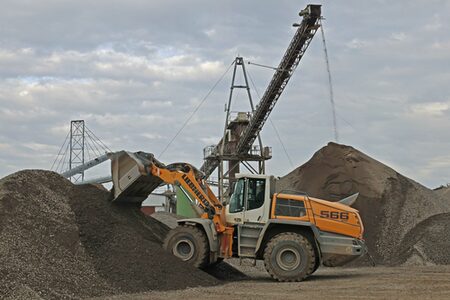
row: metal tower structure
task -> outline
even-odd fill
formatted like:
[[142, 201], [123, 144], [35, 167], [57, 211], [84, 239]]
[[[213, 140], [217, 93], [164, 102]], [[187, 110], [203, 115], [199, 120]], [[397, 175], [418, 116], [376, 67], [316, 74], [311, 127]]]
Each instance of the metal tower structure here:
[[[69, 156], [69, 170], [70, 170], [85, 163], [85, 124], [84, 120], [73, 120], [70, 125]], [[78, 173], [74, 174], [70, 179], [73, 183], [74, 182], [84, 181], [84, 169]]]
[[[237, 143], [240, 136], [248, 125], [255, 110], [251, 93], [244, 61], [243, 57], [235, 57], [230, 92], [226, 109], [225, 125], [222, 139], [217, 146], [209, 146], [204, 149], [204, 157], [205, 161], [218, 161], [218, 176], [219, 198], [228, 198], [226, 187], [230, 185], [235, 179], [235, 174], [240, 172], [240, 165], [242, 165], [251, 173], [265, 174], [265, 160], [271, 159], [271, 149], [263, 146], [261, 137], [258, 134], [258, 145], [253, 147], [246, 153], [237, 153]], [[251, 111], [249, 112], [237, 112], [235, 115], [231, 109], [235, 89], [245, 89]], [[242, 70], [243, 84], [236, 84], [236, 77], [238, 68]], [[257, 167], [252, 166], [251, 162], [257, 162]]]
[[104, 143], [86, 126], [84, 120], [72, 120], [70, 124], [70, 129], [52, 165], [51, 169], [59, 173], [63, 176], [69, 179], [74, 183], [78, 184], [92, 182], [102, 183], [110, 180], [110, 176], [85, 180], [85, 170], [89, 169], [107, 160], [108, 158], [108, 153], [112, 152], [105, 143]]
[[[233, 152], [227, 151], [227, 142], [223, 139], [215, 146], [209, 147], [205, 149], [205, 160], [201, 169], [208, 178], [215, 169], [221, 165], [225, 159], [224, 155], [229, 155], [229, 161], [239, 161], [242, 157], [255, 155], [252, 151], [253, 144], [258, 136], [268, 117], [285, 88], [309, 45], [316, 32], [320, 28], [321, 10], [321, 5], [309, 5], [298, 14], [303, 18], [300, 24], [293, 24], [297, 29], [294, 36], [273, 76], [256, 109], [246, 118], [241, 114], [242, 125], [240, 129], [235, 131], [236, 135], [229, 140], [234, 142]], [[219, 189], [222, 188], [219, 181]], [[232, 122], [227, 126], [231, 126]]]

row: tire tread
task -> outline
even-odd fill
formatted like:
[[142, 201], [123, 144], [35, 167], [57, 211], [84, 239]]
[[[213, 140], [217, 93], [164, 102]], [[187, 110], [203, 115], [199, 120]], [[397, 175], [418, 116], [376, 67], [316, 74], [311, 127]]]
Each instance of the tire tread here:
[[[292, 232], [284, 232], [286, 233], [281, 233], [275, 236], [268, 242], [264, 252], [264, 264], [267, 271], [271, 277], [278, 281], [283, 282], [297, 282], [303, 280], [311, 274], [314, 270], [316, 262], [315, 252], [313, 247], [307, 238], [302, 235], [298, 233]], [[282, 241], [295, 241], [299, 243], [306, 251], [310, 259], [308, 264], [306, 268], [306, 272], [302, 272], [298, 277], [291, 278], [276, 274], [272, 267], [270, 262], [271, 254], [275, 246]]]
[[197, 227], [189, 225], [182, 225], [170, 230], [163, 242], [163, 247], [166, 251], [170, 251], [172, 240], [176, 235], [181, 234], [188, 234], [192, 235], [193, 239], [198, 243], [198, 253], [196, 261], [187, 262], [198, 268], [206, 268], [209, 264], [209, 244], [205, 234], [202, 230]]

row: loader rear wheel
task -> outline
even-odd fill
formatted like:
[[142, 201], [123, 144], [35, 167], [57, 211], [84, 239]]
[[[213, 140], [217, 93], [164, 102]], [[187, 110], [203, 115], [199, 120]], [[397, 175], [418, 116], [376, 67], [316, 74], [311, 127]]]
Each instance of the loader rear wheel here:
[[292, 232], [288, 232], [286, 233], [281, 233], [273, 237], [268, 243], [264, 252], [264, 261], [265, 267], [271, 277], [279, 281], [303, 281], [307, 276], [313, 272], [316, 260], [314, 249], [309, 240], [300, 234]]
[[209, 263], [209, 245], [206, 236], [202, 230], [196, 227], [187, 225], [183, 225], [171, 230], [166, 237], [163, 244], [163, 248], [182, 260], [187, 262], [198, 268], [205, 268]]

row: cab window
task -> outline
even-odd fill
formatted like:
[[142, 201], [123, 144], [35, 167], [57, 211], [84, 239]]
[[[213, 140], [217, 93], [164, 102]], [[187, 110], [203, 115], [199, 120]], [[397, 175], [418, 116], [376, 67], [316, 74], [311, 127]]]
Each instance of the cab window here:
[[247, 199], [247, 205], [246, 209], [251, 210], [259, 208], [264, 204], [265, 192], [265, 179], [248, 178]]
[[303, 201], [299, 200], [287, 199], [281, 198], [277, 198], [275, 208], [275, 215], [278, 216], [296, 217], [300, 218], [301, 217], [306, 216], [306, 211], [305, 206]]
[[232, 195], [230, 201], [230, 213], [235, 213], [240, 212], [243, 210], [244, 206], [244, 202], [245, 180], [243, 179], [239, 179], [235, 185], [233, 194]]

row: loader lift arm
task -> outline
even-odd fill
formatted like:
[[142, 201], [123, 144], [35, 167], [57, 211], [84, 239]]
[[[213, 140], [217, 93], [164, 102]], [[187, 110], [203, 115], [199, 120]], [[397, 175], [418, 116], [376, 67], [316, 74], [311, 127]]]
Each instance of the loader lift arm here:
[[206, 182], [204, 174], [188, 163], [175, 163], [166, 165], [158, 161], [152, 153], [138, 152], [134, 153], [123, 151], [114, 153], [111, 157], [111, 162], [114, 188], [112, 192], [112, 201], [121, 202], [129, 202], [140, 203], [146, 199], [150, 193], [162, 184], [169, 184], [176, 185], [183, 189], [189, 196], [193, 197], [195, 202], [203, 211], [202, 218], [209, 219], [213, 221], [216, 231], [219, 233], [226, 231], [224, 211], [223, 206], [214, 194]]

